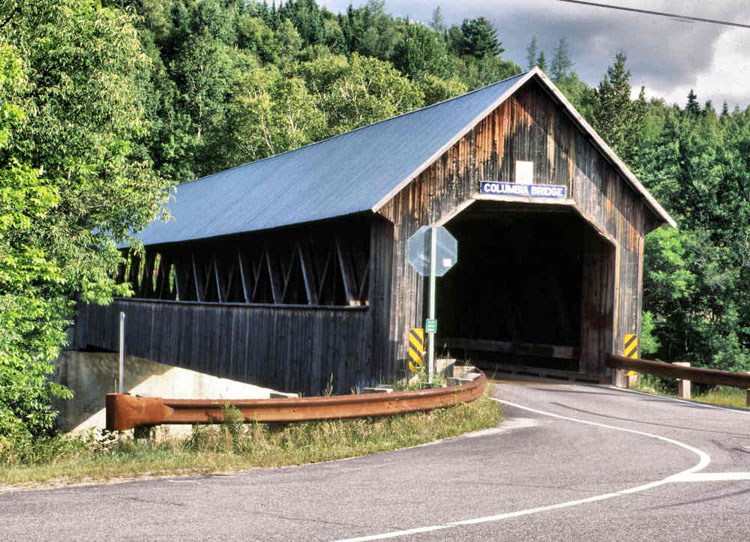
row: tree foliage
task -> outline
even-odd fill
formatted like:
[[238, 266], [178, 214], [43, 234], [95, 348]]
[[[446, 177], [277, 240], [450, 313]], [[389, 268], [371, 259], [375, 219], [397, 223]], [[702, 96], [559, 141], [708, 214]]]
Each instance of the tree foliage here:
[[570, 74], [573, 67], [573, 63], [570, 54], [567, 39], [563, 37], [559, 40], [554, 52], [553, 59], [551, 63], [550, 70], [553, 80], [556, 84], [565, 80]]
[[[747, 293], [750, 282], [750, 129], [750, 111], [737, 112], [720, 120], [713, 111], [702, 112], [688, 101], [684, 110], [668, 109], [659, 113], [663, 120], [659, 130], [640, 145], [639, 154], [634, 161], [640, 177], [654, 193], [673, 213], [679, 225], [679, 230], [653, 232], [647, 239], [645, 288], [647, 309], [654, 313], [654, 331], [661, 344], [658, 354], [665, 359], [686, 359], [702, 365], [731, 370], [747, 370], [750, 366], [750, 304]], [[658, 102], [651, 107], [658, 109], [662, 107]]]
[[684, 108], [667, 106], [661, 99], [647, 102], [643, 88], [637, 99], [632, 100], [624, 54], [619, 54], [594, 95], [592, 123], [678, 222], [678, 229], [658, 229], [646, 237], [644, 304], [650, 351], [663, 360], [687, 360], [699, 365], [745, 372], [750, 366], [750, 244], [750, 109], [717, 115], [711, 106], [701, 109], [696, 95], [691, 89]]
[[465, 19], [460, 26], [450, 34], [454, 51], [460, 56], [468, 56], [480, 59], [488, 57], [495, 57], [499, 55], [504, 51], [497, 36], [497, 31], [489, 20], [483, 17], [475, 19]]
[[644, 98], [635, 102], [631, 101], [630, 72], [626, 67], [626, 56], [623, 51], [616, 54], [614, 64], [608, 68], [606, 73], [598, 88], [594, 90], [592, 98], [592, 126], [597, 132], [626, 162], [630, 162], [636, 152], [645, 121]]
[[2, 50], [0, 104], [2, 110], [0, 154], [0, 434], [23, 430], [37, 433], [51, 429], [54, 415], [49, 406], [50, 396], [65, 396], [67, 391], [46, 381], [64, 337], [64, 331], [76, 298], [106, 303], [114, 293], [124, 293], [110, 275], [121, 259], [116, 244], [154, 218], [164, 197], [163, 185], [154, 174], [142, 145], [149, 129], [144, 104], [150, 65], [129, 16], [120, 10], [102, 9], [94, 1], [16, 1], [0, 2], [0, 20], [5, 21], [0, 40]]

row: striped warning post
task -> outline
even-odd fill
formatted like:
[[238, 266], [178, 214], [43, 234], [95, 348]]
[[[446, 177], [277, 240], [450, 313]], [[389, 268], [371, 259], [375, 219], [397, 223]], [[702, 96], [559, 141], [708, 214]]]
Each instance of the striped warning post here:
[[409, 367], [412, 372], [416, 372], [423, 366], [424, 352], [424, 328], [411, 328], [409, 335], [409, 347], [408, 351], [409, 357]]
[[[625, 334], [624, 347], [624, 356], [630, 358], [634, 359], [638, 359], [639, 348], [638, 347], [638, 334]], [[626, 376], [633, 376], [637, 373], [633, 370], [625, 372]]]
[[638, 345], [638, 334], [626, 334], [624, 342], [625, 344], [624, 352], [624, 356], [629, 358], [638, 359], [638, 354], [639, 350]]

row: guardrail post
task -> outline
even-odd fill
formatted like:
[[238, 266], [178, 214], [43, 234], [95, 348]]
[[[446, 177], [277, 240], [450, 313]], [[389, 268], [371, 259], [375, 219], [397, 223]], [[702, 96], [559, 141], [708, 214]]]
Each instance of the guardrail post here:
[[134, 431], [133, 436], [135, 441], [147, 444], [150, 444], [153, 435], [152, 426], [138, 425], [134, 427]]
[[[691, 383], [689, 380], [681, 379], [677, 379], [678, 396], [683, 399], [691, 399]], [[690, 362], [686, 362], [672, 362], [672, 365], [687, 367], [691, 366]]]
[[625, 374], [625, 370], [617, 368], [613, 370], [613, 385], [619, 388], [623, 388], [627, 387], [627, 384]]
[[626, 387], [629, 389], [633, 389], [637, 388], [639, 380], [639, 374], [633, 371], [629, 371], [625, 373]]

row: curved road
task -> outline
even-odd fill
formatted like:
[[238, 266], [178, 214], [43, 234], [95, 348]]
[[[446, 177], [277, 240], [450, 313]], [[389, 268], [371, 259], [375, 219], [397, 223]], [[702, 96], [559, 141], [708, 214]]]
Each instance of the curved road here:
[[13, 491], [0, 493], [0, 540], [15, 540], [357, 540], [746, 540], [750, 535], [750, 413], [597, 386], [534, 382], [501, 382], [494, 393], [504, 404], [504, 421], [498, 429], [425, 446], [344, 461], [298, 467], [250, 471], [227, 475], [168, 479], [40, 491]]

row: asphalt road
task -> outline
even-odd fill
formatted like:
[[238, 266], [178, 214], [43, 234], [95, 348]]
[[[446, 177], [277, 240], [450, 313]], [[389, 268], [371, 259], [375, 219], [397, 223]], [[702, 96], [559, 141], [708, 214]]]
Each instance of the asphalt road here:
[[378, 540], [382, 539], [429, 540], [742, 540], [750, 539], [750, 413], [594, 386], [529, 382], [498, 384], [495, 395], [505, 403], [505, 420], [498, 429], [416, 448], [343, 461], [299, 467], [250, 471], [228, 475], [182, 478], [38, 491], [17, 491], [0, 493], [0, 540], [148, 540]]

